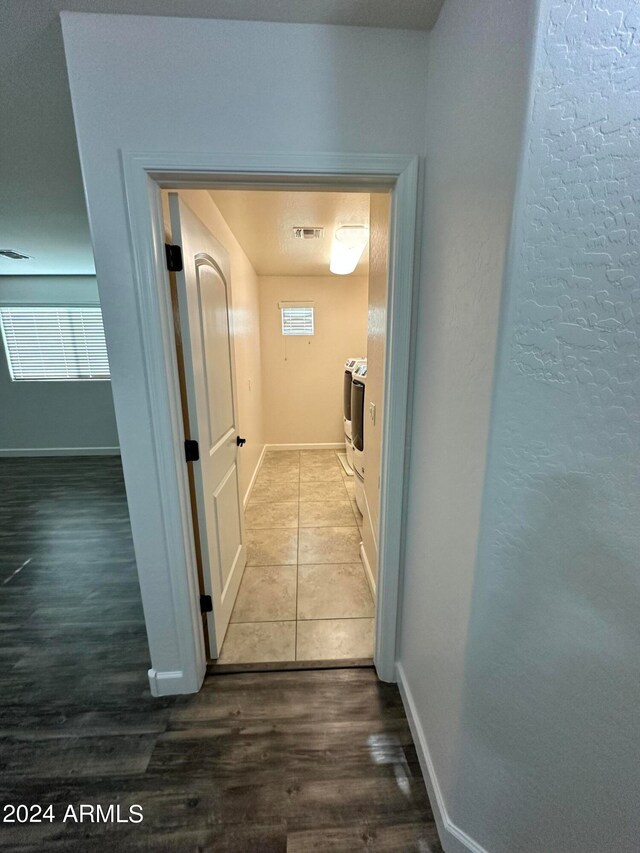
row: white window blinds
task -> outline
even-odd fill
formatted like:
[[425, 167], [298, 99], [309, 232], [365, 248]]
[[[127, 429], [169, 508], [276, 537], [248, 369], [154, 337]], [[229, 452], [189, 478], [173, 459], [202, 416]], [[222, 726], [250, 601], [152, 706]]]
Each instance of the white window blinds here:
[[0, 307], [0, 324], [12, 380], [55, 380], [108, 379], [110, 374], [100, 307], [23, 307]]
[[281, 305], [282, 325], [282, 334], [286, 336], [296, 335], [307, 336], [314, 335], [314, 308], [311, 306], [289, 306]]

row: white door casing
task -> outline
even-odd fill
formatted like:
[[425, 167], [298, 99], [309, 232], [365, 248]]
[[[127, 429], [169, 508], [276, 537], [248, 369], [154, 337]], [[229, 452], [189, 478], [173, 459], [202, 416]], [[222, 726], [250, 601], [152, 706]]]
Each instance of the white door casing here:
[[[134, 538], [152, 664], [148, 674], [153, 696], [197, 692], [207, 672], [198, 597], [198, 579], [193, 547], [193, 529], [182, 443], [184, 435], [168, 277], [165, 258], [161, 190], [270, 185], [273, 189], [297, 186], [356, 188], [359, 192], [393, 190], [390, 226], [390, 252], [386, 350], [378, 581], [377, 588], [375, 665], [381, 680], [396, 680], [396, 648], [406, 499], [407, 452], [410, 445], [410, 388], [413, 365], [413, 294], [417, 287], [416, 264], [420, 254], [416, 234], [419, 188], [419, 158], [376, 154], [276, 154], [160, 152], [121, 151], [131, 258], [130, 274], [137, 312], [136, 320], [144, 368], [145, 413], [148, 418], [150, 454], [142, 470], [123, 442], [123, 464], [127, 488], [145, 508], [141, 525], [135, 526]], [[118, 339], [117, 322], [105, 311], [105, 328], [108, 346]], [[143, 480], [151, 480], [151, 501], [140, 501]], [[112, 381], [126, 388], [128, 373], [116, 371]], [[125, 418], [129, 411], [125, 395], [120, 414]]]
[[191, 435], [186, 437], [198, 441], [200, 459], [193, 464], [197, 518], [205, 591], [212, 598], [213, 610], [206, 617], [211, 658], [218, 658], [246, 562], [244, 524], [237, 465], [238, 433], [235, 373], [232, 332], [229, 258], [227, 252], [176, 193], [169, 194], [172, 241], [182, 249], [183, 270], [176, 273], [176, 280], [184, 361], [185, 383]]

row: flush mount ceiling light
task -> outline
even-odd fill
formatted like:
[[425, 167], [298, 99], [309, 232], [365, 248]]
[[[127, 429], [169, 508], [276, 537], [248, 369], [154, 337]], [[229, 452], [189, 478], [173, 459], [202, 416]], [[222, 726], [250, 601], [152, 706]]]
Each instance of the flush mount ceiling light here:
[[369, 229], [362, 225], [350, 225], [340, 227], [335, 231], [332, 247], [330, 263], [330, 272], [339, 275], [347, 275], [354, 271], [362, 255], [368, 241]]

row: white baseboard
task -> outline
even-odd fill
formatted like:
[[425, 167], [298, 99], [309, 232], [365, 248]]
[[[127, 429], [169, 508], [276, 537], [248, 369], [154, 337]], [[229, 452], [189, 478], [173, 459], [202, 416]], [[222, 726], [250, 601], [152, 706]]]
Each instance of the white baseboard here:
[[378, 541], [377, 530], [373, 523], [371, 512], [367, 497], [366, 491], [365, 489], [364, 494], [365, 505], [367, 512], [367, 516], [369, 528], [376, 553], [378, 553]]
[[360, 542], [360, 553], [365, 573], [374, 601], [376, 600], [376, 582], [364, 547], [364, 543]]
[[265, 446], [267, 450], [271, 451], [292, 450], [335, 450], [344, 448], [344, 442], [338, 442], [336, 443], [310, 443], [288, 444], [268, 444]]
[[422, 771], [443, 848], [448, 853], [489, 853], [484, 848], [453, 823], [448, 815], [429, 750], [425, 734], [420, 721], [412, 694], [407, 682], [406, 675], [401, 663], [397, 661], [396, 666], [397, 681], [403, 703]]
[[261, 467], [267, 448], [267, 445], [264, 445], [261, 453], [252, 476], [248, 487], [243, 499], [243, 506], [245, 510], [247, 506], [250, 498], [250, 495]]
[[152, 668], [148, 672], [149, 683], [152, 696], [159, 697], [173, 695], [192, 694], [198, 692], [204, 678], [204, 670], [202, 676], [198, 684], [194, 678], [187, 678], [182, 670], [178, 671], [158, 671]]
[[65, 448], [16, 448], [0, 449], [0, 457], [53, 456], [83, 456], [106, 455], [120, 455], [120, 447], [67, 447]]

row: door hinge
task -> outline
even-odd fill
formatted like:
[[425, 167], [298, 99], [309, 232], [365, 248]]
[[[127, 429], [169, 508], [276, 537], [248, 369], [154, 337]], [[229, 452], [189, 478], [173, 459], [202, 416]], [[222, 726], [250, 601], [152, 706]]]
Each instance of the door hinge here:
[[188, 439], [184, 441], [185, 454], [185, 458], [186, 462], [198, 461], [200, 457], [199, 454], [199, 450], [198, 441]]
[[166, 262], [168, 271], [173, 272], [178, 272], [183, 270], [183, 262], [181, 248], [179, 245], [165, 244]]
[[200, 607], [201, 613], [208, 613], [213, 611], [212, 598], [210, 595], [200, 595]]

